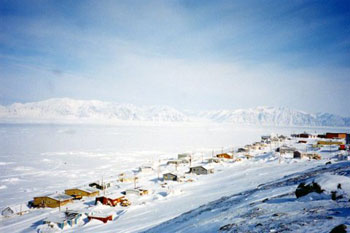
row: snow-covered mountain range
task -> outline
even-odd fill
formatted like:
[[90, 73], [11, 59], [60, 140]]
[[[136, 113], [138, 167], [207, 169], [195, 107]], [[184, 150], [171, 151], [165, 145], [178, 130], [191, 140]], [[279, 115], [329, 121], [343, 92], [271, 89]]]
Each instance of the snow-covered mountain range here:
[[185, 113], [167, 106], [150, 106], [140, 107], [130, 104], [122, 104], [92, 100], [77, 100], [65, 98], [58, 98], [38, 102], [28, 103], [17, 103], [7, 106], [0, 106], [0, 122], [5, 123], [59, 123], [66, 122], [75, 123], [79, 122], [88, 123], [106, 123], [104, 124], [119, 122], [196, 122], [201, 121], [223, 123], [230, 123], [239, 125], [290, 126], [350, 126], [350, 117], [342, 117], [334, 114], [324, 113], [312, 114], [297, 110], [281, 107], [277, 108], [273, 107], [260, 107], [245, 109], [230, 110], [210, 111], [191, 113]]

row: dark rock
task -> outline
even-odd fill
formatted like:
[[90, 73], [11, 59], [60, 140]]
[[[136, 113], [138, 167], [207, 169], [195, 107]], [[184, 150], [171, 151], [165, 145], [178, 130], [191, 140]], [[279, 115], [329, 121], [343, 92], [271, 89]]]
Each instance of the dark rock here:
[[331, 233], [344, 233], [348, 232], [345, 230], [347, 229], [346, 225], [342, 224], [340, 225], [339, 225], [333, 228], [330, 232]]
[[325, 190], [322, 190], [320, 185], [315, 182], [310, 183], [312, 184], [306, 185], [304, 184], [306, 183], [300, 183], [297, 188], [295, 192], [296, 197], [298, 198], [306, 195], [312, 192], [321, 193]]
[[228, 224], [226, 225], [225, 225], [219, 228], [221, 229], [218, 230], [223, 231], [227, 231], [231, 230], [235, 225], [236, 227], [236, 224]]

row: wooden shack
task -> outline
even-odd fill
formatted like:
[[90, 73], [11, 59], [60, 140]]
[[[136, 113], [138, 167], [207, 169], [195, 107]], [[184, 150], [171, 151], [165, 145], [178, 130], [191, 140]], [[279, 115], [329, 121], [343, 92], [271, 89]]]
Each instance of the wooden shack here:
[[67, 204], [73, 201], [73, 197], [65, 194], [51, 194], [49, 195], [42, 196], [36, 197], [34, 197], [33, 204], [34, 207], [44, 207], [55, 208], [66, 205]]

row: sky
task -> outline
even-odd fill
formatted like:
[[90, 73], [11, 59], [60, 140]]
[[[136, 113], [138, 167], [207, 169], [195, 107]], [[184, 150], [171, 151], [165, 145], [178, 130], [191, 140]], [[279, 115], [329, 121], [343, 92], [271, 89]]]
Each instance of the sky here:
[[95, 99], [99, 100], [140, 105], [167, 105], [182, 110], [208, 110], [249, 108], [259, 106], [287, 107], [312, 113], [328, 112], [350, 117], [350, 1], [307, 1], [286, 1], [282, 0], [270, 1], [220, 1], [192, 0], [138, 1], [130, 0], [120, 1], [90, 0], [82, 1], [0, 0], [0, 104], [7, 105], [17, 102], [31, 102], [54, 98]]

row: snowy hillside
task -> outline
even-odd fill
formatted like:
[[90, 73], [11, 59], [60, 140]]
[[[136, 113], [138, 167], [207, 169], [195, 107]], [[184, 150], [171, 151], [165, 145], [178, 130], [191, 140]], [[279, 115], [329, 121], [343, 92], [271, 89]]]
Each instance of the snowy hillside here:
[[[337, 164], [327, 166], [323, 165], [304, 172], [296, 173], [275, 181], [260, 185], [256, 188], [232, 195], [223, 197], [219, 199], [187, 212], [173, 219], [163, 223], [146, 231], [154, 233], [161, 232], [249, 232], [329, 232], [336, 226], [349, 223], [348, 197], [346, 193], [350, 192], [349, 161]], [[299, 199], [294, 194], [297, 185], [302, 182], [309, 183], [313, 181], [318, 182], [325, 191], [321, 194], [313, 192]], [[331, 192], [337, 189], [337, 184], [343, 185], [342, 189], [337, 191], [345, 194], [338, 200], [331, 200]]]
[[346, 118], [332, 114], [324, 113], [312, 114], [297, 110], [281, 107], [277, 108], [273, 107], [260, 107], [244, 109], [183, 113], [173, 108], [166, 106], [148, 106], [140, 107], [130, 104], [121, 104], [91, 100], [77, 100], [65, 98], [59, 99], [51, 99], [43, 101], [30, 103], [16, 103], [9, 106], [0, 106], [0, 122], [9, 123], [59, 123], [63, 122], [74, 123], [80, 122], [87, 123], [100, 123], [111, 124], [121, 122], [189, 122], [205, 122], [228, 123], [239, 125], [287, 126], [335, 126], [339, 127], [346, 126], [350, 126], [350, 118]]
[[346, 118], [332, 114], [327, 113], [317, 114], [316, 115], [293, 109], [282, 107], [277, 108], [273, 107], [257, 107], [255, 108], [232, 110], [211, 111], [198, 114], [199, 117], [206, 118], [216, 122], [227, 122], [236, 124], [253, 125], [287, 126], [350, 126], [350, 118]]

